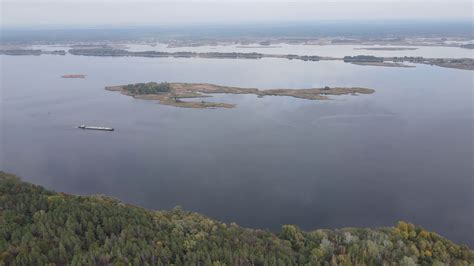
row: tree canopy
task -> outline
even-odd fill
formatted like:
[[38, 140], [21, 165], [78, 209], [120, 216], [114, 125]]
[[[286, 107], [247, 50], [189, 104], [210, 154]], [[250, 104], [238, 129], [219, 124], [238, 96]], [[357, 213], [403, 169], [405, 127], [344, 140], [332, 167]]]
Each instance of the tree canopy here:
[[350, 228], [331, 230], [304, 231], [293, 225], [284, 225], [279, 233], [243, 228], [233, 223], [227, 224], [210, 219], [202, 215], [177, 208], [170, 211], [152, 211], [123, 203], [118, 200], [103, 196], [78, 196], [52, 192], [39, 186], [23, 182], [15, 176], [0, 172], [0, 265], [43, 265], [51, 263], [58, 265], [206, 265], [371, 265], [417, 265], [469, 265], [474, 263], [474, 252], [466, 246], [460, 246], [438, 235], [406, 222], [400, 222], [394, 227], [372, 229]]
[[171, 89], [171, 87], [169, 83], [165, 82], [158, 83], [154, 82], [150, 82], [146, 83], [142, 83], [130, 84], [124, 86], [125, 89], [134, 94], [144, 95], [145, 94], [157, 94], [165, 92], [169, 92]]

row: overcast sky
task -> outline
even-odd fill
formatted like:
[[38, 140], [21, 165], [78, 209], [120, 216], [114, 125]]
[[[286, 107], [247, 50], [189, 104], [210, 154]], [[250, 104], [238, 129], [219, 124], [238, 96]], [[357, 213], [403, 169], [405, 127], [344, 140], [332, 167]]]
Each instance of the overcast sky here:
[[0, 0], [2, 27], [45, 26], [130, 26], [149, 25], [211, 23], [230, 24], [241, 23], [270, 22], [338, 20], [405, 20], [420, 19], [443, 20], [473, 20], [473, 0], [316, 0], [296, 0], [291, 1], [271, 0], [252, 1], [248, 0], [225, 0], [215, 1], [193, 0], [186, 1], [140, 0], [61, 0], [57, 1], [33, 0]]

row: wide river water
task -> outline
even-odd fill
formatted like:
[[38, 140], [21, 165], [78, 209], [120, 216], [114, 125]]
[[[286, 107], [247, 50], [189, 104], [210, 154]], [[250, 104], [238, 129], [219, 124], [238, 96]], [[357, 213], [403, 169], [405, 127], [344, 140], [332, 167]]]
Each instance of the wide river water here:
[[[1, 56], [0, 169], [21, 176], [26, 180], [59, 191], [77, 194], [106, 194], [130, 203], [154, 209], [169, 209], [179, 205], [188, 210], [200, 212], [212, 218], [249, 227], [278, 230], [282, 224], [295, 224], [305, 229], [351, 227], [393, 226], [400, 219], [421, 225], [459, 243], [474, 245], [473, 190], [473, 72], [418, 64], [416, 68], [391, 68], [353, 65], [337, 61], [307, 62], [281, 59], [241, 60], [224, 59], [104, 57], [60, 56], [44, 55], [39, 56]], [[235, 109], [188, 109], [160, 105], [155, 101], [137, 100], [117, 93], [104, 90], [104, 86], [148, 81], [203, 82], [243, 87], [274, 88], [303, 88], [327, 86], [362, 86], [375, 89], [376, 93], [369, 95], [332, 97], [330, 101], [314, 101], [283, 97], [258, 98], [254, 95], [219, 95], [211, 100], [237, 103]], [[81, 124], [115, 127], [115, 132], [84, 131], [74, 127]], [[59, 76], [68, 73], [84, 73], [87, 79], [63, 79]]]

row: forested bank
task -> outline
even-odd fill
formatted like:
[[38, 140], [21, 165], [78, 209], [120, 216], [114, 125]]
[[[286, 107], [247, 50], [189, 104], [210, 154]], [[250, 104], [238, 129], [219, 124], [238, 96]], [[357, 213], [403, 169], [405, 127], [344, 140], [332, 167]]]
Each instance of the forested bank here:
[[225, 224], [196, 213], [186, 212], [179, 208], [168, 211], [152, 211], [129, 205], [105, 196], [78, 196], [52, 192], [41, 187], [24, 182], [15, 176], [0, 172], [0, 265], [43, 265], [49, 263], [60, 265], [91, 265], [95, 264], [134, 265], [330, 265], [380, 264], [389, 265], [397, 264], [408, 265], [420, 264], [431, 265], [435, 264], [468, 265], [474, 263], [474, 252], [466, 246], [460, 246], [438, 235], [406, 222], [400, 222], [394, 227], [370, 229], [354, 228], [327, 230], [303, 231], [292, 225], [284, 225], [279, 233], [243, 228], [235, 224]]

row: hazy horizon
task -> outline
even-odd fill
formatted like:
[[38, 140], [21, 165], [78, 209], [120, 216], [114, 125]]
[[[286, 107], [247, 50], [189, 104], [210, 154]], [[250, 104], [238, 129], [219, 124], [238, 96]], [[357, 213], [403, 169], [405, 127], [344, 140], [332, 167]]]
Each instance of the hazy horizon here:
[[334, 2], [325, 0], [313, 1], [259, 1], [254, 3], [246, 0], [218, 1], [204, 1], [200, 0], [172, 2], [168, 1], [142, 1], [126, 0], [112, 1], [102, 0], [98, 1], [80, 0], [58, 1], [30, 0], [1, 0], [1, 25], [2, 29], [17, 28], [70, 28], [159, 26], [210, 25], [260, 24], [273, 23], [300, 23], [358, 21], [362, 22], [381, 21], [472, 21], [473, 2], [464, 0], [448, 1], [433, 0], [429, 1], [392, 1], [388, 0], [376, 1], [347, 0]]

